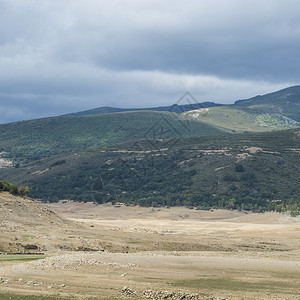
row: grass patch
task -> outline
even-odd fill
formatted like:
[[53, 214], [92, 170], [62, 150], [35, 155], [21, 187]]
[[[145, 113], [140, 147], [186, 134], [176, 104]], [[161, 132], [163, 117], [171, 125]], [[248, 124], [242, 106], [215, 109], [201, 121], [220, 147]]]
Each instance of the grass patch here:
[[207, 289], [214, 290], [223, 290], [236, 291], [247, 290], [251, 291], [256, 290], [263, 290], [272, 292], [273, 291], [288, 293], [293, 293], [293, 290], [299, 288], [298, 284], [290, 282], [276, 281], [266, 281], [266, 280], [258, 282], [254, 282], [237, 280], [233, 278], [200, 278], [202, 279], [191, 280], [187, 280], [177, 281], [172, 284], [173, 286], [180, 287], [189, 288], [199, 290]]
[[31, 256], [29, 257], [14, 257], [4, 258], [0, 258], [0, 262], [19, 261], [31, 261], [38, 260], [46, 258], [46, 256], [33, 257]]
[[273, 272], [273, 276], [275, 276], [279, 278], [287, 278], [299, 280], [300, 276], [300, 271], [289, 272], [287, 271], [276, 271], [278, 272]]
[[27, 242], [31, 239], [35, 238], [35, 236], [31, 235], [21, 235], [23, 241], [26, 242]]
[[28, 295], [26, 296], [22, 295], [4, 294], [0, 294], [0, 300], [53, 300], [72, 299], [70, 298], [64, 298], [56, 296], [40, 296]]
[[127, 244], [140, 244], [143, 242], [139, 241], [128, 241]]
[[[44, 296], [38, 295], [40, 296], [32, 295], [23, 295], [5, 294], [1, 294], [0, 292], [0, 300], [71, 300], [76, 298], [71, 297], [67, 297], [53, 296]], [[97, 298], [91, 297], [93, 298], [85, 298], [88, 300], [96, 300], [100, 299], [105, 300], [119, 300], [120, 298], [111, 297], [105, 298]]]

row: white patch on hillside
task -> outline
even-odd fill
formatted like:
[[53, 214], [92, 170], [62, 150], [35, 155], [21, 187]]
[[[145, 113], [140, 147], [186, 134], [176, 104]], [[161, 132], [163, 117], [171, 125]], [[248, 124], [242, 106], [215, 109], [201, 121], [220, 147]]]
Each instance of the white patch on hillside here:
[[13, 165], [13, 162], [9, 160], [1, 158], [1, 155], [5, 153], [6, 152], [1, 152], [0, 155], [0, 169], [9, 167]]

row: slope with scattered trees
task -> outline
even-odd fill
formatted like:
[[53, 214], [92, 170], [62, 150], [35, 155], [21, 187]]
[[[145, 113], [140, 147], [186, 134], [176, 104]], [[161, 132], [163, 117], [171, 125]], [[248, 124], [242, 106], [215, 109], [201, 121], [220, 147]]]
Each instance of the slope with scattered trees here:
[[95, 149], [51, 158], [32, 163], [18, 169], [13, 168], [0, 171], [2, 176], [20, 185], [29, 185], [32, 189], [31, 196], [46, 201], [57, 201], [61, 199], [71, 199], [81, 201], [95, 201], [101, 203], [109, 201], [148, 206], [175, 206], [180, 205], [197, 207], [202, 209], [217, 208], [238, 209], [258, 211], [273, 210], [279, 211], [290, 210], [299, 212], [300, 187], [300, 156], [299, 144], [300, 133], [298, 129], [277, 132], [233, 135], [218, 135], [210, 137], [183, 139], [179, 140], [177, 144], [169, 148], [164, 148], [164, 141], [157, 141], [157, 149], [149, 148], [149, 141], [144, 141], [113, 147]]

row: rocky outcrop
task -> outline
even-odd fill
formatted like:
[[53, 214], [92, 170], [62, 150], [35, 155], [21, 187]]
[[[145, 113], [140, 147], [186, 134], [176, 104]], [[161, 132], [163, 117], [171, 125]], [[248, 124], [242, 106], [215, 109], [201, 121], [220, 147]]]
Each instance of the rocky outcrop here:
[[180, 292], [170, 291], [172, 292], [166, 291], [161, 291], [145, 290], [141, 292], [136, 291], [128, 287], [125, 287], [119, 292], [123, 295], [129, 297], [136, 297], [148, 299], [159, 300], [167, 299], [172, 300], [227, 300], [224, 298], [217, 298], [213, 297], [209, 298], [204, 298], [201, 296], [197, 294], [184, 293]]

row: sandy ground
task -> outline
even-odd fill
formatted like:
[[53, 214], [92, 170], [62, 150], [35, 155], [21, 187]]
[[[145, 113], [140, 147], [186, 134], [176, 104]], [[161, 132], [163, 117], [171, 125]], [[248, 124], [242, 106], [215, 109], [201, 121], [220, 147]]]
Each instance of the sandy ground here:
[[[50, 219], [37, 222], [33, 225], [18, 227], [23, 218], [2, 221], [0, 235], [0, 247], [3, 240], [8, 244], [18, 243], [25, 247], [27, 242], [38, 246], [37, 252], [43, 252], [46, 258], [33, 261], [17, 261], [16, 258], [25, 258], [29, 255], [0, 255], [0, 276], [3, 280], [0, 284], [0, 293], [11, 293], [27, 295], [53, 295], [66, 299], [70, 297], [82, 299], [131, 299], [119, 293], [125, 285], [138, 293], [133, 299], [145, 299], [142, 295], [143, 290], [166, 291], [197, 294], [200, 299], [214, 298], [237, 299], [300, 299], [300, 217], [292, 218], [286, 215], [274, 213], [258, 214], [224, 210], [200, 211], [183, 208], [148, 208], [102, 205], [67, 202], [49, 205], [47, 209], [55, 212]], [[13, 227], [16, 229], [8, 235], [4, 234]], [[31, 215], [31, 224], [38, 217]], [[2, 214], [5, 207], [2, 202]], [[8, 262], [8, 258], [15, 259]]]

